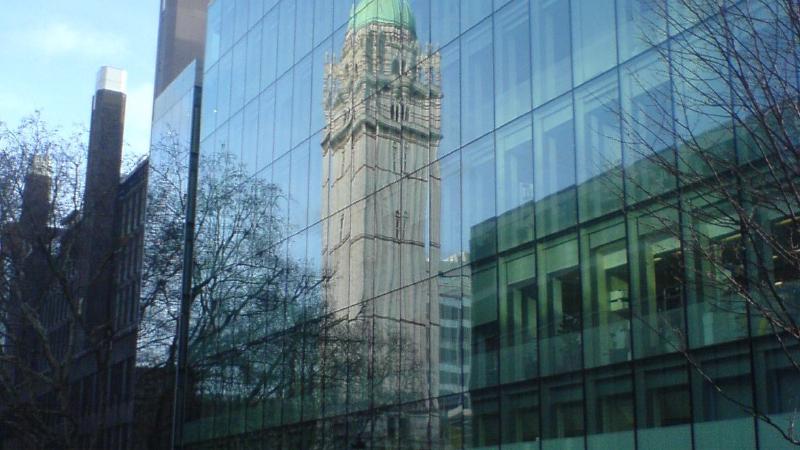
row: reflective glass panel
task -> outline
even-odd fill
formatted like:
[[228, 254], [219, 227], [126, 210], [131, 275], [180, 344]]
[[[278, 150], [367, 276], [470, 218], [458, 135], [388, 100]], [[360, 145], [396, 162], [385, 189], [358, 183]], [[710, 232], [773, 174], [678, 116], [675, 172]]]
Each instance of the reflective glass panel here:
[[533, 153], [531, 115], [527, 115], [496, 131], [497, 173], [498, 242], [499, 250], [504, 250], [533, 240], [533, 200], [534, 196], [533, 169]]
[[441, 97], [441, 139], [439, 143], [438, 156], [446, 155], [460, 146], [461, 138], [461, 119], [460, 78], [459, 41], [456, 40], [438, 52], [441, 68], [441, 82], [439, 86], [432, 84], [431, 89], [434, 93], [438, 92]]
[[494, 69], [495, 89], [494, 94], [495, 100], [496, 122], [498, 126], [507, 122], [530, 110], [531, 102], [530, 31], [528, 9], [528, 2], [521, 0], [515, 0], [513, 3], [495, 14], [494, 21], [495, 34], [494, 38]]
[[462, 248], [469, 251], [467, 256], [473, 261], [495, 253], [496, 245], [495, 170], [495, 161], [493, 136], [489, 135], [463, 148], [461, 152], [462, 188], [462, 195], [464, 200], [462, 204]]
[[653, 50], [621, 67], [622, 135], [624, 154], [627, 203], [631, 204], [662, 193], [674, 189], [676, 184], [674, 173], [675, 160], [670, 81], [667, 66], [658, 50]]
[[534, 131], [534, 176], [535, 184], [534, 191], [536, 203], [536, 228], [538, 236], [544, 236], [576, 223], [575, 172], [575, 153], [573, 127], [572, 105], [570, 96], [565, 96], [535, 111], [533, 115]]
[[[493, 76], [492, 24], [491, 20], [486, 20], [462, 36], [461, 43], [461, 102], [462, 126], [461, 143], [465, 144], [479, 137], [489, 131], [494, 123]], [[485, 0], [475, 0], [488, 4]]]
[[623, 203], [621, 161], [619, 100], [617, 87], [618, 83], [616, 71], [584, 85], [575, 92], [575, 116], [579, 209], [580, 218], [582, 222], [619, 209]]
[[576, 86], [613, 67], [616, 62], [616, 40], [615, 9], [613, 0], [572, 0], [571, 8], [573, 24], [572, 33], [573, 37], [574, 67], [574, 82]]
[[533, 81], [533, 105], [536, 107], [568, 90], [572, 84], [571, 73], [572, 75], [569, 4], [569, 0], [532, 0], [531, 5], [532, 71], [531, 77]]

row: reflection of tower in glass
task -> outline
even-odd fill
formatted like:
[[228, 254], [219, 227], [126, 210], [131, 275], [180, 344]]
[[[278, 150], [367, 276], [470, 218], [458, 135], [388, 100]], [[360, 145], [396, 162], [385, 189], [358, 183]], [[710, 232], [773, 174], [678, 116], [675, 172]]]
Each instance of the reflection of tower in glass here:
[[[362, 0], [353, 11], [340, 57], [326, 67], [325, 105], [326, 127], [323, 139], [323, 217], [329, 218], [323, 240], [323, 263], [330, 278], [325, 287], [326, 305], [340, 316], [361, 317], [372, 331], [372, 380], [374, 402], [401, 397], [404, 402], [425, 399], [436, 393], [439, 361], [439, 312], [436, 280], [430, 277], [438, 272], [439, 172], [427, 164], [435, 158], [440, 136], [441, 111], [439, 56], [421, 48], [416, 37], [414, 16], [406, 0]], [[402, 420], [397, 413], [375, 416], [373, 427], [374, 437], [391, 441], [403, 427], [427, 431], [426, 415], [404, 410]]]
[[323, 194], [323, 216], [329, 219], [323, 243], [324, 264], [331, 278], [326, 289], [327, 303], [331, 309], [340, 310], [428, 278], [431, 272], [428, 250], [429, 242], [436, 243], [439, 239], [428, 235], [427, 229], [438, 230], [438, 208], [429, 214], [429, 191], [438, 196], [438, 188], [431, 184], [427, 166], [438, 145], [441, 103], [438, 94], [439, 58], [422, 50], [417, 42], [414, 17], [406, 0], [362, 0], [354, 9], [340, 57], [327, 66], [325, 111], [327, 124], [322, 142], [327, 195]]

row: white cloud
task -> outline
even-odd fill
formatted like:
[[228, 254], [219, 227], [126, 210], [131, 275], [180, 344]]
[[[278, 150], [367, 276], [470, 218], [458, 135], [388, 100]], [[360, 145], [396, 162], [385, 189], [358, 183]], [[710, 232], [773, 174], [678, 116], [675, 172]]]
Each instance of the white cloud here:
[[86, 57], [107, 58], [117, 56], [126, 52], [127, 48], [125, 40], [118, 36], [89, 29], [82, 29], [71, 24], [63, 22], [54, 22], [29, 31], [26, 41], [31, 43], [36, 49], [49, 56], [77, 55]]
[[125, 143], [123, 151], [125, 159], [136, 159], [149, 153], [149, 145], [153, 95], [153, 83], [143, 83], [129, 88], [127, 96], [124, 139]]

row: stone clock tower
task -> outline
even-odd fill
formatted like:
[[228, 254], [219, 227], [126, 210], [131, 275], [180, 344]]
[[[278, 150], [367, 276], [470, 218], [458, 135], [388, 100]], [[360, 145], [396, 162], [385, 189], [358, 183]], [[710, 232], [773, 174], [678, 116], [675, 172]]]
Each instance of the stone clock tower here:
[[[438, 175], [428, 168], [428, 163], [434, 159], [440, 136], [441, 105], [439, 55], [421, 47], [417, 41], [414, 16], [406, 0], [362, 0], [353, 10], [341, 54], [326, 66], [325, 106], [326, 126], [323, 139], [323, 215], [329, 218], [323, 240], [323, 260], [330, 279], [325, 291], [328, 308], [338, 311], [429, 278], [436, 270], [431, 264], [433, 251], [438, 255], [439, 204], [431, 206], [431, 199], [438, 203], [439, 193]], [[418, 305], [404, 305], [418, 310]]]

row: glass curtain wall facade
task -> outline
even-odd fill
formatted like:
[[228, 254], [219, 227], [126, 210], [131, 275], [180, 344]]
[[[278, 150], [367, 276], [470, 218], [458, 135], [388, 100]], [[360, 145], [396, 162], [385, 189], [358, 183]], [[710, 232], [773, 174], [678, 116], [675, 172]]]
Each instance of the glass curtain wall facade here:
[[[695, 217], [662, 201], [665, 197], [707, 208], [702, 193], [684, 189], [678, 198], [679, 178], [658, 170], [622, 137], [634, 131], [674, 155], [671, 128], [675, 86], [662, 50], [680, 36], [642, 0], [215, 0], [209, 5], [201, 130], [201, 179], [219, 177], [221, 165], [243, 171], [232, 191], [269, 193], [260, 204], [270, 211], [256, 223], [261, 246], [246, 274], [224, 272], [195, 307], [193, 321], [206, 323], [190, 350], [190, 409], [183, 442], [186, 448], [434, 449], [775, 449], [787, 447], [778, 435], [747, 412], [753, 404], [782, 421], [796, 408], [799, 381], [771, 339], [764, 339], [746, 311], [719, 307], [724, 290], [700, 276], [704, 256], [686, 247], [681, 233], [664, 224], [686, 224], [687, 230], [703, 230], [710, 246], [723, 252], [736, 246], [737, 234], [708, 216]], [[246, 222], [240, 210], [222, 213], [217, 225], [223, 234]], [[687, 363], [685, 348], [723, 390], [724, 396]], [[641, 44], [641, 24], [649, 24], [659, 48]], [[784, 285], [797, 283], [797, 274], [788, 274]], [[701, 125], [719, 131], [724, 123]]]

